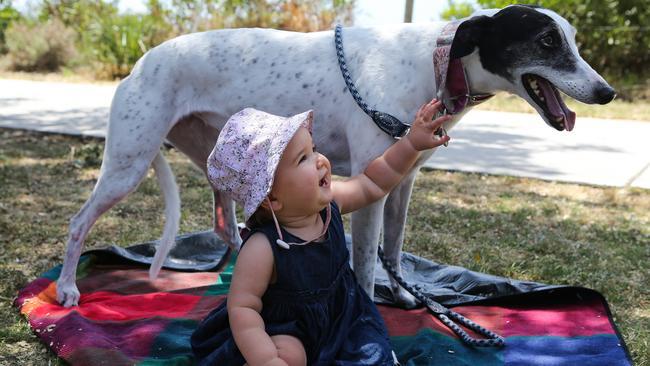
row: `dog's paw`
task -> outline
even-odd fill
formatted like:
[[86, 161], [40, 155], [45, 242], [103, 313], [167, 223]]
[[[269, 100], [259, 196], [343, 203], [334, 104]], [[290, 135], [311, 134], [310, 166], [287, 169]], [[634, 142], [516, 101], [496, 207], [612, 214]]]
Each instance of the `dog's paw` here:
[[418, 306], [419, 302], [416, 298], [403, 288], [400, 287], [396, 289], [395, 288], [391, 288], [394, 303], [399, 306], [408, 309], [414, 308]]
[[77, 306], [80, 298], [80, 293], [75, 283], [69, 284], [65, 284], [57, 282], [57, 287], [56, 292], [57, 296], [57, 300], [59, 304], [65, 307]]

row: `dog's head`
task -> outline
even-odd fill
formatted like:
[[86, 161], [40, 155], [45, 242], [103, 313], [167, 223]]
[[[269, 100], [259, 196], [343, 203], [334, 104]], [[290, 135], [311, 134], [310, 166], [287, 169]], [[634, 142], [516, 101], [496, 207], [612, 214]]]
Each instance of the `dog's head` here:
[[558, 90], [581, 102], [591, 104], [607, 104], [617, 95], [610, 85], [581, 58], [575, 43], [575, 29], [563, 18], [554, 12], [543, 8], [519, 5], [513, 5], [500, 10], [485, 10], [477, 12], [459, 25], [451, 50], [450, 58], [467, 57], [468, 72], [472, 88], [482, 92], [490, 92], [495, 91], [494, 87], [520, 96], [536, 109], [548, 125], [560, 131], [564, 130], [571, 131], [575, 123], [575, 113], [568, 108], [563, 101]]

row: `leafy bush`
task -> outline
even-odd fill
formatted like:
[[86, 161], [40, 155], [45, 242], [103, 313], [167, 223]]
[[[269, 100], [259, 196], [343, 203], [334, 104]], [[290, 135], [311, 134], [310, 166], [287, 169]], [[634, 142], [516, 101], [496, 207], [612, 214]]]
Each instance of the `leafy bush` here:
[[208, 0], [201, 1], [191, 0], [151, 0], [147, 2], [148, 12], [144, 14], [118, 14], [115, 1], [67, 0], [49, 0], [43, 2], [40, 11], [40, 22], [50, 19], [59, 19], [67, 26], [73, 29], [78, 36], [78, 46], [86, 65], [92, 65], [95, 75], [99, 78], [120, 78], [127, 75], [135, 63], [146, 51], [167, 39], [182, 34], [219, 28], [256, 27], [265, 27], [303, 31], [330, 29], [337, 16], [344, 21], [350, 21], [354, 0], [278, 0], [274, 1]]
[[32, 24], [22, 21], [13, 22], [5, 33], [7, 47], [9, 51], [9, 67], [17, 71], [45, 71], [49, 72], [56, 71], [67, 65], [78, 55], [74, 45], [76, 35], [74, 31], [68, 28], [58, 19], [53, 19], [44, 23]]
[[90, 52], [91, 58], [97, 65], [96, 73], [99, 78], [122, 78], [129, 74], [131, 69], [137, 60], [148, 50], [170, 37], [171, 27], [163, 24], [158, 24], [151, 16], [126, 14], [122, 16], [109, 18], [98, 19], [97, 26], [89, 30], [86, 35], [85, 49]]
[[[272, 1], [256, 0], [251, 1], [233, 0], [147, 0], [147, 14], [119, 14], [116, 0], [46, 0], [39, 4], [36, 18], [20, 22], [13, 20], [13, 30], [9, 32], [12, 39], [10, 49], [11, 69], [27, 71], [54, 71], [69, 63], [73, 58], [78, 65], [77, 71], [91, 71], [98, 79], [114, 79], [126, 76], [136, 62], [145, 52], [168, 39], [181, 34], [219, 28], [264, 27], [301, 31], [329, 30], [336, 21], [350, 23], [355, 0], [276, 0]], [[14, 15], [1, 13], [3, 0], [0, 0], [0, 42], [2, 33], [3, 19]]]
[[2, 1], [0, 0], [0, 55], [5, 54], [8, 52], [6, 45], [5, 36], [5, 32], [9, 26], [12, 22], [20, 19], [21, 17], [20, 13], [10, 5], [2, 5]]
[[149, 49], [171, 37], [172, 26], [166, 21], [162, 7], [155, 1], [149, 1], [149, 14], [118, 14], [115, 2], [82, 0], [54, 0], [43, 3], [40, 16], [41, 20], [54, 19], [59, 19], [78, 34], [78, 46], [83, 56], [85, 65], [91, 65], [97, 78], [104, 79], [112, 79], [124, 77], [128, 74], [137, 60]]

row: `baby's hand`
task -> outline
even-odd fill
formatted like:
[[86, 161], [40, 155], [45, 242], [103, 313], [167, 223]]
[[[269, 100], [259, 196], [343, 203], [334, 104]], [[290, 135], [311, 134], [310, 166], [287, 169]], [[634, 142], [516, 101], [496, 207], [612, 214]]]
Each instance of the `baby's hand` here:
[[417, 112], [416, 117], [406, 138], [410, 141], [414, 149], [421, 151], [437, 147], [446, 143], [450, 140], [449, 136], [445, 135], [441, 137], [437, 136], [435, 133], [444, 123], [453, 117], [450, 115], [445, 115], [433, 120], [433, 116], [439, 111], [443, 103], [434, 99], [432, 101], [422, 106]]

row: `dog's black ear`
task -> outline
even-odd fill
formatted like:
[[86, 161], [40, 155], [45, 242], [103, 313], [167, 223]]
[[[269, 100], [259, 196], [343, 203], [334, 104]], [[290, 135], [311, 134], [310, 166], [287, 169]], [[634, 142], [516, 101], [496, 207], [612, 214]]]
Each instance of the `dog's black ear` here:
[[450, 51], [450, 58], [453, 59], [459, 58], [467, 55], [473, 52], [475, 48], [479, 46], [481, 38], [486, 36], [489, 32], [493, 21], [491, 17], [483, 15], [470, 18], [462, 22], [457, 29]]

